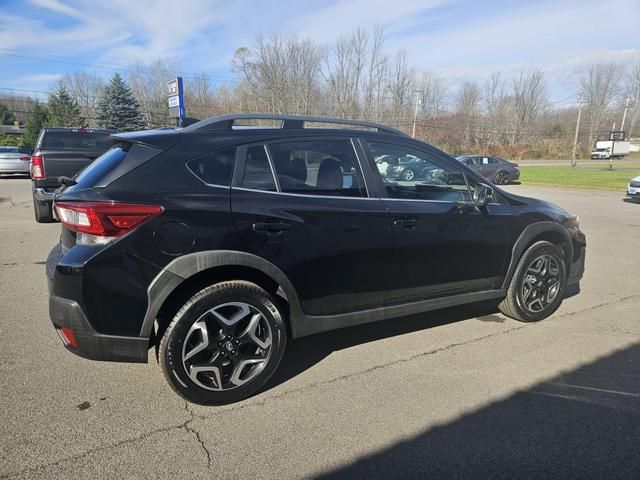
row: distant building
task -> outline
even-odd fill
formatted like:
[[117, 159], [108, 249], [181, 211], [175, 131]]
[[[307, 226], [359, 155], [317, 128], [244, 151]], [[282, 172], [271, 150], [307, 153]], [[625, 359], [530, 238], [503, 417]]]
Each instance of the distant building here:
[[13, 125], [0, 125], [0, 136], [11, 135], [16, 136], [20, 136], [24, 135], [24, 127], [16, 121]]

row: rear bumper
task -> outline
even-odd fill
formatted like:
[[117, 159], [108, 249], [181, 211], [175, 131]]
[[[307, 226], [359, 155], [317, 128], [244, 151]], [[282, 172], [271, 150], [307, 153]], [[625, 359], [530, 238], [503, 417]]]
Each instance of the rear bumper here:
[[54, 189], [48, 190], [47, 190], [43, 188], [34, 188], [33, 193], [34, 198], [39, 201], [42, 202], [52, 202], [54, 197]]
[[576, 283], [580, 281], [584, 274], [585, 269], [586, 247], [582, 246], [577, 256], [571, 264], [569, 272], [569, 276], [567, 280], [567, 285], [571, 285]]
[[14, 173], [29, 174], [29, 162], [22, 161], [18, 160], [14, 161], [9, 161], [5, 160], [0, 162], [0, 173]]
[[73, 353], [87, 359], [105, 361], [146, 363], [148, 359], [148, 351], [149, 339], [142, 337], [129, 337], [99, 334], [92, 328], [79, 304], [74, 301], [51, 295], [49, 301], [49, 308], [50, 318], [56, 330], [66, 327], [72, 330], [77, 344], [75, 348], [65, 342], [65, 347]]

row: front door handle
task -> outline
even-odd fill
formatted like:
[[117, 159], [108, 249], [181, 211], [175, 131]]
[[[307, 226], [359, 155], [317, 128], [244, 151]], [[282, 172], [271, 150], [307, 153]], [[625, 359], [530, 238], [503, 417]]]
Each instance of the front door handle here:
[[265, 232], [271, 234], [279, 233], [284, 231], [288, 231], [292, 230], [292, 225], [287, 223], [281, 222], [259, 222], [252, 225], [253, 230], [259, 232]]
[[406, 229], [414, 229], [418, 227], [418, 221], [417, 219], [412, 217], [407, 217], [409, 218], [399, 218], [394, 220], [393, 223], [396, 226]]

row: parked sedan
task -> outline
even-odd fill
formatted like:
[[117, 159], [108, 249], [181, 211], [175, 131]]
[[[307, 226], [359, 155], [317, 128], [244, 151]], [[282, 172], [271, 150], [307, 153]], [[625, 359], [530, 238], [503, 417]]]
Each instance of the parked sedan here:
[[30, 158], [30, 147], [6, 146], [0, 146], [0, 174], [29, 174]]
[[457, 160], [474, 170], [497, 185], [503, 185], [519, 179], [520, 175], [519, 165], [497, 157], [491, 157], [476, 155], [457, 156]]
[[630, 199], [634, 199], [640, 202], [640, 176], [632, 178], [629, 182], [627, 189], [627, 195]]

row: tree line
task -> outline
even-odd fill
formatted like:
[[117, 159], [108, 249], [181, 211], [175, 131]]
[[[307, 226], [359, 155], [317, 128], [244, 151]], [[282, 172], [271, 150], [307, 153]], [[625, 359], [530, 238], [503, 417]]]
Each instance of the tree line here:
[[[606, 134], [620, 117], [625, 99], [630, 98], [626, 133], [638, 135], [636, 127], [640, 98], [640, 62], [631, 68], [612, 62], [594, 63], [586, 69], [573, 96], [555, 103], [550, 100], [544, 69], [524, 68], [513, 73], [494, 72], [482, 81], [471, 78], [457, 85], [431, 71], [412, 64], [404, 50], [392, 52], [385, 47], [385, 32], [381, 26], [369, 31], [361, 28], [338, 37], [333, 45], [325, 46], [311, 40], [277, 34], [258, 37], [252, 46], [237, 48], [230, 64], [235, 80], [220, 82], [206, 73], [184, 76], [187, 115], [198, 118], [233, 112], [251, 112], [325, 115], [382, 122], [411, 133], [415, 124], [416, 136], [452, 153], [492, 153], [510, 158], [565, 157], [571, 154], [578, 104], [583, 103], [583, 122], [579, 134], [581, 154], [586, 156], [596, 139]], [[174, 61], [161, 59], [148, 64], [137, 62], [121, 75], [117, 74], [107, 83], [98, 75], [85, 71], [66, 74], [51, 93], [46, 105], [25, 97], [0, 99], [18, 116], [22, 115], [31, 142], [31, 125], [48, 124], [115, 128], [121, 130], [170, 126], [174, 123], [168, 116], [166, 84], [179, 70]]]

